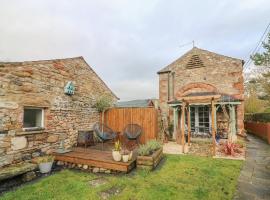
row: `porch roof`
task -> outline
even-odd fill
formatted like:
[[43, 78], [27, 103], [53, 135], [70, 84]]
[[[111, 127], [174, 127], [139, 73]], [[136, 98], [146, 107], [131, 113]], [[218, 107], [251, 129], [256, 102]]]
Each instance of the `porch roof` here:
[[211, 104], [211, 101], [214, 101], [215, 104], [239, 104], [240, 102], [241, 101], [229, 95], [220, 94], [215, 92], [193, 92], [195, 93], [191, 93], [184, 96], [179, 99], [176, 99], [172, 101], [169, 101], [168, 104], [172, 106], [180, 105], [184, 102], [189, 103], [187, 104], [204, 105]]

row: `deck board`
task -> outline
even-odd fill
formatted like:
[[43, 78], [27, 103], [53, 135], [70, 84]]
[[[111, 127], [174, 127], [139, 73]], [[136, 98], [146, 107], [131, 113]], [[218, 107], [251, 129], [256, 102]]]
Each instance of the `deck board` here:
[[93, 167], [97, 167], [114, 170], [125, 172], [128, 172], [134, 168], [136, 163], [136, 156], [133, 156], [132, 160], [126, 163], [122, 162], [117, 162], [113, 160], [111, 151], [103, 151], [95, 149], [90, 148], [86, 148], [76, 147], [77, 148], [73, 148], [71, 152], [65, 153], [63, 154], [55, 153], [55, 160], [73, 163], [80, 164], [85, 164]]

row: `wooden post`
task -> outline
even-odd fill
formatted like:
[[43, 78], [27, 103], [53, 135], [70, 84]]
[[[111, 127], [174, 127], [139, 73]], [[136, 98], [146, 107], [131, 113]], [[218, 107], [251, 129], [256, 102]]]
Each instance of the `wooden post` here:
[[174, 111], [173, 113], [174, 115], [174, 126], [173, 135], [173, 139], [177, 140], [175, 139], [177, 138], [177, 134], [178, 120], [178, 107], [173, 107]]
[[181, 118], [180, 109], [177, 109], [177, 116], [180, 116], [178, 117], [177, 118], [177, 127], [176, 131], [177, 129], [176, 134], [176, 142], [177, 144], [181, 144], [181, 137], [180, 139], [181, 133], [181, 129], [180, 131], [181, 125]]
[[188, 103], [187, 107], [188, 113], [187, 112], [188, 120], [188, 144], [190, 147], [190, 140], [191, 128], [190, 115], [190, 107]]
[[230, 138], [230, 142], [234, 142], [236, 139], [236, 116], [235, 109], [234, 105], [230, 105], [229, 107], [230, 119], [230, 131], [229, 136], [230, 134], [229, 140]]
[[216, 113], [215, 108], [215, 107], [213, 99], [211, 101], [211, 116], [212, 120], [210, 121], [212, 121], [211, 126], [212, 124], [211, 128], [212, 126], [212, 132], [213, 148], [213, 156], [215, 156], [216, 152], [216, 146], [215, 131], [215, 119], [216, 121], [215, 116], [215, 111]]
[[185, 132], [185, 103], [184, 100], [182, 105], [181, 120], [181, 142], [183, 153], [184, 151], [184, 146], [185, 134], [184, 136]]

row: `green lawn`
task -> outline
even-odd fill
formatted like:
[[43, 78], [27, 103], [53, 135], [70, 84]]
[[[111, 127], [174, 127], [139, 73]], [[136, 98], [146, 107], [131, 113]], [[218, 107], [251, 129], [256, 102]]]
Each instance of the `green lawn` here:
[[205, 157], [185, 156], [176, 156], [168, 155], [161, 166], [156, 170], [152, 172], [140, 171], [139, 170], [127, 175], [104, 175], [109, 182], [98, 187], [91, 187], [88, 181], [102, 175], [66, 170], [64, 170], [54, 175], [45, 178], [35, 183], [26, 185], [20, 188], [15, 191], [9, 192], [0, 198], [4, 200], [22, 200], [30, 199], [34, 200], [55, 199], [60, 199], [67, 200], [72, 199], [76, 200], [95, 199], [99, 199], [99, 194], [103, 191], [107, 190], [113, 187], [121, 188], [122, 192], [110, 199], [130, 199], [134, 200], [153, 199], [175, 199], [179, 200], [184, 199], [212, 199], [216, 200], [221, 199], [232, 199], [234, 193], [236, 188], [237, 181], [243, 161], [214, 159]]

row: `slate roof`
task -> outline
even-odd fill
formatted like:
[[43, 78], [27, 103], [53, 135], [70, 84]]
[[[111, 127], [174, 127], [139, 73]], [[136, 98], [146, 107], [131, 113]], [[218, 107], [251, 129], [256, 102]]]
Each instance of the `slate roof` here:
[[139, 100], [123, 101], [117, 102], [116, 107], [151, 107], [152, 100], [150, 99], [139, 99]]

